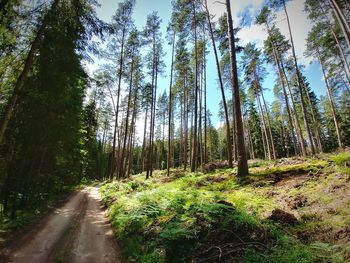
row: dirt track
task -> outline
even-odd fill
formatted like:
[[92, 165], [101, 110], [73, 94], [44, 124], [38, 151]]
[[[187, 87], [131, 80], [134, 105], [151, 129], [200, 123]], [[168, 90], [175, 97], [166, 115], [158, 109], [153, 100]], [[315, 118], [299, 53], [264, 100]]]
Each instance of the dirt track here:
[[42, 225], [37, 226], [36, 231], [19, 239], [19, 247], [9, 253], [8, 262], [19, 263], [47, 263], [51, 262], [94, 263], [110, 262], [117, 263], [122, 262], [118, 246], [115, 242], [112, 229], [108, 221], [106, 213], [102, 207], [99, 193], [97, 187], [87, 187], [71, 197], [62, 207], [58, 208], [44, 219]]

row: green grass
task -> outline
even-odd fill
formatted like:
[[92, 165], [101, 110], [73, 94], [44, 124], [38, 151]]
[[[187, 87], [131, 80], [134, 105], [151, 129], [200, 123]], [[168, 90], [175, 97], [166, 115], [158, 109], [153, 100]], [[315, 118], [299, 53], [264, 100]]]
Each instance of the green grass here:
[[[9, 217], [8, 215], [0, 214], [0, 233], [4, 233], [10, 231], [16, 230], [22, 228], [26, 226], [32, 222], [39, 216], [46, 212], [52, 207], [65, 200], [68, 195], [74, 191], [84, 186], [92, 183], [93, 181], [83, 178], [81, 182], [77, 185], [73, 186], [67, 186], [63, 187], [62, 191], [55, 194], [47, 195], [49, 194], [42, 194], [42, 200], [41, 205], [37, 207], [32, 209], [18, 210], [16, 212], [16, 216], [14, 219]], [[0, 239], [0, 244], [1, 246], [1, 241], [5, 241]]]
[[350, 161], [350, 152], [341, 152], [341, 153], [334, 155], [330, 156], [330, 160], [334, 162], [336, 164], [340, 166], [343, 166], [345, 163]]
[[[278, 206], [276, 199], [267, 195], [273, 188], [268, 178], [271, 174], [282, 176], [303, 173], [317, 174], [320, 170], [328, 168], [329, 161], [314, 158], [293, 164], [275, 165], [271, 162], [260, 161], [251, 165], [251, 174], [248, 181], [243, 183], [234, 176], [234, 169], [219, 170], [207, 174], [199, 173], [186, 173], [179, 170], [174, 170], [171, 177], [167, 178], [164, 171], [156, 171], [154, 177], [148, 180], [144, 180], [144, 175], [136, 175], [130, 180], [119, 182], [105, 183], [101, 188], [104, 202], [109, 206], [109, 214], [125, 259], [129, 262], [189, 262], [198, 258], [214, 258], [219, 255], [219, 247], [222, 248], [223, 260], [227, 251], [238, 260], [245, 262], [344, 262], [342, 255], [343, 251], [337, 247], [330, 244], [312, 241], [305, 244], [294, 237], [297, 232], [309, 227], [311, 229], [319, 227], [315, 222], [322, 219], [310, 212], [296, 227], [286, 227], [265, 219], [268, 213]], [[311, 196], [315, 187], [325, 187], [329, 182], [316, 183], [310, 179], [302, 189], [280, 190], [280, 194], [288, 194], [294, 190], [294, 196], [303, 191]], [[256, 182], [266, 178], [267, 183], [257, 186]], [[333, 200], [324, 198], [320, 200], [327, 204]], [[231, 249], [227, 249], [226, 244], [233, 244]]]

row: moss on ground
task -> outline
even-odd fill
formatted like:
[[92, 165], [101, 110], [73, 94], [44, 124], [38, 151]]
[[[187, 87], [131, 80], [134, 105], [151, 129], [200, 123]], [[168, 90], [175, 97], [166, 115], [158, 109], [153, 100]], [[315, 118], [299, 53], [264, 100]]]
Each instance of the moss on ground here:
[[[350, 232], [349, 211], [350, 197], [348, 175], [342, 170], [350, 154], [341, 152], [337, 155], [323, 155], [318, 158], [303, 159], [293, 158], [271, 162], [257, 161], [250, 163], [250, 175], [246, 181], [238, 180], [235, 176], [235, 169], [223, 169], [208, 173], [190, 173], [177, 169], [172, 171], [170, 177], [166, 177], [165, 171], [156, 171], [151, 179], [144, 181], [144, 174], [137, 175], [128, 180], [106, 183], [101, 188], [104, 202], [108, 205], [110, 217], [125, 258], [129, 262], [219, 262], [230, 262], [234, 261], [249, 262], [345, 262], [350, 253], [348, 236]], [[268, 217], [280, 208], [289, 216], [294, 217], [298, 220], [298, 224], [288, 224], [283, 221], [271, 221]]]

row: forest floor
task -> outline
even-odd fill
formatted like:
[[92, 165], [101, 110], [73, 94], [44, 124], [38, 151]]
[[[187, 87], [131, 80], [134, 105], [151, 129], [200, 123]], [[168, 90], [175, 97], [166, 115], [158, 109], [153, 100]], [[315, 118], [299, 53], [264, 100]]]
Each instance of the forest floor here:
[[101, 188], [104, 202], [109, 208], [109, 215], [124, 257], [129, 262], [255, 262], [350, 262], [350, 151], [345, 151], [332, 154], [323, 154], [313, 158], [289, 158], [272, 161], [250, 160], [250, 176], [244, 179], [236, 178], [234, 169], [217, 169], [221, 164], [210, 164], [205, 167], [206, 172], [192, 173], [178, 169], [172, 170], [170, 176], [166, 177], [166, 171], [155, 171], [151, 179], [145, 181], [145, 175], [141, 174], [120, 182], [106, 182]]
[[101, 202], [101, 197], [97, 186], [89, 186], [78, 191], [74, 194], [60, 207], [43, 217], [31, 230], [17, 238], [15, 241], [2, 252], [3, 262], [24, 263], [40, 263], [59, 262], [90, 263], [110, 262], [116, 263], [121, 262], [121, 257], [119, 248], [116, 243], [113, 231], [109, 223], [106, 212]]

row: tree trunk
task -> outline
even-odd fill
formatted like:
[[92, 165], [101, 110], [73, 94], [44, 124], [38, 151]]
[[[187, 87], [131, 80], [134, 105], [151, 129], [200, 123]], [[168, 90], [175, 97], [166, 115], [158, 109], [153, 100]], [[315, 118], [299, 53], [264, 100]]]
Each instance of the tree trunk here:
[[307, 154], [306, 149], [304, 137], [302, 132], [299, 117], [296, 109], [296, 105], [291, 89], [290, 84], [287, 77], [284, 67], [283, 63], [281, 63], [282, 72], [283, 72], [287, 85], [287, 86], [292, 103], [292, 105], [294, 113], [296, 125], [298, 133], [302, 154], [305, 158]]
[[304, 90], [307, 96], [307, 98], [311, 111], [312, 119], [315, 126], [315, 130], [316, 138], [319, 150], [322, 154], [323, 150], [320, 135], [320, 129], [319, 124], [316, 118], [315, 112], [313, 107], [309, 92], [307, 91], [306, 86], [304, 79], [303, 77], [302, 79], [303, 85], [305, 89], [306, 90]]
[[333, 97], [329, 84], [328, 79], [323, 62], [320, 55], [319, 51], [317, 49], [317, 54], [321, 67], [325, 81], [325, 82], [327, 89], [328, 96], [332, 111], [332, 113], [336, 130], [338, 142], [338, 144], [340, 148], [342, 147], [342, 143], [340, 134], [339, 123], [338, 123], [336, 111], [334, 103]]
[[315, 150], [312, 137], [311, 132], [309, 125], [308, 118], [305, 105], [303, 93], [301, 80], [300, 73], [297, 61], [294, 44], [289, 17], [286, 7], [285, 2], [285, 0], [283, 0], [284, 11], [286, 15], [288, 27], [290, 38], [292, 48], [292, 52], [295, 66], [297, 79], [299, 91], [301, 105], [304, 122], [305, 127], [307, 132], [310, 143], [310, 147], [313, 156], [315, 154]]
[[203, 71], [200, 72], [200, 76], [199, 95], [199, 111], [198, 134], [199, 150], [200, 164], [201, 170], [203, 167], [203, 151], [202, 132], [202, 97], [203, 79]]
[[194, 32], [194, 42], [195, 62], [195, 71], [194, 69], [195, 75], [195, 94], [194, 117], [193, 136], [193, 140], [191, 168], [191, 172], [195, 172], [197, 167], [197, 136], [198, 108], [198, 64], [197, 43], [197, 30], [196, 13], [196, 9], [194, 1], [193, 2]]
[[[287, 94], [284, 80], [281, 68], [280, 62], [278, 58], [277, 51], [275, 45], [275, 44], [272, 40], [271, 42], [273, 50], [273, 53], [275, 61], [278, 71], [279, 78], [283, 93], [285, 101], [288, 118], [290, 129], [292, 136], [295, 153], [296, 155], [297, 153], [297, 144], [294, 132], [294, 128], [291, 111]], [[266, 22], [267, 31], [268, 29], [268, 33], [271, 37], [271, 35], [269, 26]]]
[[[329, 23], [327, 23], [327, 24], [337, 44], [339, 51], [340, 60], [345, 72], [346, 77], [349, 84], [349, 86], [347, 89], [349, 92], [350, 94], [350, 69], [349, 64], [345, 56], [343, 48], [336, 33], [331, 25], [330, 21]], [[320, 9], [321, 8], [323, 15], [323, 16], [326, 21], [329, 20], [327, 17], [323, 7], [322, 4], [319, 4]], [[350, 47], [350, 42], [346, 42], [348, 43], [348, 47]], [[344, 34], [344, 31], [343, 32]]]
[[350, 48], [350, 27], [342, 11], [338, 5], [335, 0], [329, 0], [334, 11], [336, 17], [338, 21], [345, 38], [349, 48]]
[[127, 111], [125, 121], [125, 128], [124, 135], [123, 146], [121, 150], [121, 154], [119, 164], [119, 178], [123, 178], [125, 175], [124, 165], [125, 161], [125, 155], [127, 139], [128, 135], [129, 121], [130, 110], [132, 93], [133, 78], [134, 64], [134, 58], [132, 57], [131, 67], [130, 74], [130, 79], [128, 96]]
[[259, 107], [261, 114], [261, 119], [263, 124], [264, 134], [265, 134], [266, 146], [269, 159], [270, 161], [272, 158], [270, 147], [270, 144], [268, 136], [267, 128], [265, 120], [264, 113], [260, 98], [259, 92], [257, 90], [257, 99]]
[[[269, 153], [267, 151], [268, 147], [267, 146], [269, 145], [266, 145], [266, 130], [264, 128], [264, 124], [261, 128], [260, 126], [261, 136], [263, 144], [264, 159], [268, 159], [267, 158], [271, 159]], [[261, 122], [265, 122], [263, 120], [263, 118], [260, 107], [258, 106], [259, 117], [261, 118]]]
[[152, 77], [151, 84], [151, 106], [150, 111], [151, 109], [150, 124], [149, 144], [148, 146], [147, 161], [146, 179], [148, 179], [150, 176], [150, 172], [152, 160], [152, 139], [153, 135], [152, 132], [154, 116], [153, 113], [153, 107], [155, 107], [154, 102], [155, 91], [154, 90], [155, 77], [156, 57], [156, 45], [154, 37], [153, 40], [153, 50], [152, 69], [152, 74], [151, 79]]
[[131, 141], [129, 147], [129, 163], [128, 168], [127, 177], [130, 177], [131, 169], [131, 168], [133, 164], [133, 152], [135, 140], [136, 132], [136, 128], [135, 126], [137, 114], [137, 102], [138, 88], [137, 86], [134, 92], [133, 109], [133, 110], [131, 130], [131, 137], [130, 135]]
[[237, 176], [244, 176], [248, 175], [248, 166], [246, 152], [245, 148], [244, 133], [243, 127], [242, 118], [239, 88], [238, 84], [237, 63], [236, 58], [235, 41], [233, 29], [231, 9], [230, 0], [226, 0], [226, 6], [228, 26], [228, 33], [230, 49], [231, 73], [234, 97], [235, 126], [236, 130], [235, 134], [237, 147], [237, 155], [238, 167]]
[[188, 91], [186, 85], [186, 76], [185, 79], [185, 110], [184, 115], [185, 113], [185, 133], [184, 138], [185, 136], [184, 149], [184, 168], [185, 172], [187, 168], [188, 154]]
[[204, 25], [203, 34], [204, 43], [203, 56], [203, 61], [204, 65], [203, 67], [204, 73], [203, 71], [204, 77], [204, 119], [204, 163], [207, 163], [207, 80], [206, 61], [206, 42], [205, 31], [205, 27]]
[[274, 140], [272, 132], [271, 124], [268, 110], [267, 105], [262, 91], [261, 89], [261, 94], [265, 111], [266, 112], [267, 124], [269, 132], [270, 140], [271, 140], [272, 152], [273, 158], [276, 159], [276, 152], [275, 147]]
[[223, 82], [220, 65], [215, 41], [209, 12], [207, 5], [207, 0], [205, 0], [206, 15], [207, 17], [210, 35], [214, 52], [217, 71], [222, 99], [224, 108], [226, 127], [226, 136], [228, 148], [228, 163], [230, 167], [233, 167], [232, 149], [231, 132], [230, 126], [229, 115], [226, 101]]
[[169, 95], [169, 103], [168, 122], [168, 145], [167, 164], [167, 176], [171, 175], [170, 174], [171, 158], [171, 130], [172, 110], [173, 107], [172, 102], [172, 87], [173, 75], [174, 59], [175, 41], [176, 37], [176, 33], [174, 29], [173, 35], [172, 50], [171, 70], [170, 73]]
[[247, 126], [248, 136], [250, 147], [251, 155], [251, 159], [255, 159], [254, 147], [253, 145], [251, 133], [251, 127], [250, 129], [249, 119], [247, 119]]
[[184, 141], [183, 137], [184, 117], [184, 106], [185, 102], [184, 98], [183, 98], [182, 102], [180, 97], [180, 99], [180, 136], [179, 153], [179, 166], [180, 168], [183, 164], [184, 154], [183, 140]]
[[[262, 108], [261, 110], [264, 117], [264, 110], [265, 108], [267, 123], [267, 130], [268, 128], [270, 138], [272, 151], [273, 159], [276, 159], [276, 154], [273, 137], [272, 133], [271, 126], [268, 109], [266, 103], [263, 93], [263, 92], [259, 84], [258, 85], [258, 80], [256, 72], [254, 70], [254, 77], [255, 81], [256, 91], [259, 96], [260, 93], [263, 101], [264, 109]], [[259, 103], [261, 103], [260, 101], [260, 97], [259, 99]], [[271, 155], [269, 155], [270, 157], [271, 160]]]
[[146, 140], [147, 134], [147, 125], [148, 109], [148, 105], [146, 100], [146, 107], [145, 116], [144, 129], [143, 142], [141, 155], [142, 169], [142, 173], [145, 169], [145, 158], [147, 146], [147, 138]]
[[159, 59], [159, 55], [157, 52], [155, 59], [155, 71], [154, 86], [153, 105], [153, 114], [152, 112], [153, 117], [151, 121], [151, 132], [150, 141], [149, 160], [149, 177], [152, 177], [153, 169], [153, 157], [154, 139], [155, 121], [156, 117], [155, 114], [156, 110], [157, 94], [157, 87], [158, 69]]
[[119, 106], [121, 89], [121, 82], [122, 78], [123, 66], [124, 61], [123, 60], [124, 56], [123, 55], [124, 51], [125, 39], [126, 30], [124, 26], [122, 33], [122, 36], [120, 54], [119, 66], [118, 75], [118, 83], [117, 98], [115, 114], [115, 122], [113, 139], [112, 152], [112, 160], [111, 165], [110, 178], [112, 178], [116, 168], [116, 138], [118, 127]]

